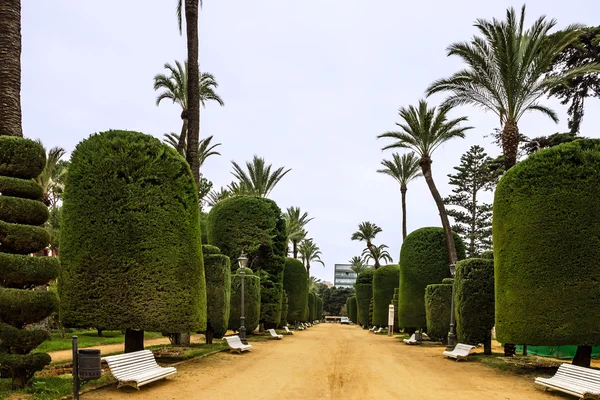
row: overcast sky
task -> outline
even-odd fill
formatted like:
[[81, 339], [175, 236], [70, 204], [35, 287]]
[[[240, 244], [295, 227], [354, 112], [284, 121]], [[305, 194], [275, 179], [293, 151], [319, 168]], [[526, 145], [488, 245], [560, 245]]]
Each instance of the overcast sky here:
[[[257, 153], [275, 166], [285, 166], [292, 169], [270, 195], [281, 207], [298, 206], [315, 218], [308, 226], [309, 234], [321, 248], [326, 268], [314, 264], [310, 274], [333, 282], [333, 266], [361, 253], [364, 245], [349, 240], [360, 221], [372, 221], [384, 229], [374, 242], [387, 244], [396, 263], [402, 241], [399, 186], [393, 179], [376, 173], [382, 158], [389, 158], [392, 152], [380, 150], [387, 143], [375, 136], [396, 127], [398, 107], [417, 103], [432, 80], [450, 75], [462, 66], [457, 58], [447, 58], [445, 50], [451, 42], [468, 40], [475, 32], [473, 21], [477, 18], [504, 18], [506, 7], [523, 5], [505, 0], [404, 1], [390, 0], [306, 0], [301, 2], [284, 0], [205, 0], [200, 17], [200, 70], [215, 74], [226, 107], [210, 104], [201, 114], [201, 136], [213, 135], [222, 155], [208, 159], [202, 172], [217, 188], [232, 181], [230, 161], [245, 162]], [[60, 146], [71, 152], [76, 144], [93, 133], [111, 129], [137, 130], [161, 138], [164, 132], [180, 132], [180, 109], [166, 102], [156, 108], [153, 75], [163, 72], [163, 63], [186, 59], [185, 38], [179, 35], [175, 13], [175, 0], [111, 0], [95, 1], [22, 1], [23, 56], [22, 92], [24, 135], [41, 139], [47, 147]], [[465, 139], [456, 139], [434, 152], [433, 175], [443, 196], [450, 192], [446, 176], [459, 161], [460, 157], [473, 143], [483, 146], [493, 157], [500, 152], [485, 136], [499, 126], [496, 116], [470, 107], [455, 108], [453, 116], [467, 115], [472, 129]], [[534, 0], [528, 2], [528, 22], [544, 14], [558, 19], [558, 29], [574, 22], [597, 25], [600, 6], [598, 0]], [[437, 210], [423, 179], [408, 185], [408, 230], [441, 225]], [[543, 100], [557, 110], [561, 119], [558, 126], [541, 114], [527, 114], [520, 122], [521, 132], [532, 137], [567, 130], [566, 107], [553, 100]], [[600, 122], [599, 101], [588, 100], [581, 134], [598, 138]], [[436, 105], [444, 98], [442, 94], [429, 100]]]

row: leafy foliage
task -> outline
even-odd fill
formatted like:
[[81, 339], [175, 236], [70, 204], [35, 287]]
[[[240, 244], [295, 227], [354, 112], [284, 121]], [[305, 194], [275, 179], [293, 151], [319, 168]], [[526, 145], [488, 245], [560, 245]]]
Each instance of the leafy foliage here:
[[363, 326], [368, 326], [372, 324], [369, 318], [369, 308], [373, 293], [372, 290], [372, 283], [375, 270], [373, 269], [368, 269], [359, 274], [355, 284], [355, 288], [357, 307], [357, 323]]
[[321, 260], [320, 256], [322, 255], [319, 247], [314, 243], [313, 239], [308, 238], [302, 241], [299, 247], [299, 252], [302, 260], [306, 268], [308, 274], [310, 277], [310, 272], [311, 262], [317, 262], [324, 266], [324, 262]]
[[368, 221], [359, 224], [357, 231], [351, 235], [351, 240], [356, 241], [362, 241], [366, 243], [366, 248], [373, 258], [375, 262], [375, 269], [379, 268], [379, 257], [375, 257], [373, 250], [374, 246], [372, 242], [375, 238], [377, 234], [382, 232], [381, 228], [375, 224]]
[[348, 302], [349, 308], [347, 305], [347, 313], [349, 318], [352, 322], [356, 323], [358, 322], [357, 313], [357, 303], [356, 296], [352, 296], [348, 298]]
[[272, 164], [266, 164], [264, 159], [255, 155], [252, 161], [246, 163], [247, 172], [242, 169], [236, 162], [232, 161], [233, 169], [232, 173], [238, 180], [240, 185], [243, 189], [244, 194], [253, 195], [263, 197], [268, 197], [270, 193], [279, 182], [291, 169], [285, 170], [285, 167], [278, 168], [271, 173]]
[[349, 262], [351, 266], [351, 270], [357, 274], [357, 275], [361, 273], [363, 271], [369, 268], [370, 268], [367, 264], [364, 258], [365, 257], [361, 257], [353, 256], [349, 261]]
[[288, 243], [292, 242], [292, 252], [293, 258], [297, 258], [298, 254], [298, 246], [301, 241], [305, 239], [307, 233], [305, 229], [306, 225], [315, 218], [309, 218], [307, 212], [302, 212], [299, 207], [288, 207], [284, 214], [284, 218], [286, 222], [286, 231], [288, 239]]
[[381, 261], [389, 262], [393, 262], [392, 258], [387, 250], [388, 246], [384, 244], [378, 245], [380, 246], [373, 245], [370, 252], [369, 249], [365, 249], [362, 254], [364, 258], [365, 263], [367, 263], [371, 260], [374, 260], [376, 264], [380, 264]]
[[[68, 327], [96, 327], [109, 330], [139, 329], [157, 332], [181, 332], [200, 331], [206, 329], [206, 294], [197, 193], [191, 170], [178, 153], [151, 136], [129, 131], [108, 131], [93, 135], [79, 143], [72, 154], [64, 196], [62, 213], [60, 258], [62, 263], [58, 287], [61, 298], [60, 310], [62, 323]], [[102, 257], [98, 256], [98, 243], [102, 244]]]
[[292, 323], [299, 322], [304, 320], [304, 310], [306, 309], [308, 302], [308, 292], [307, 273], [305, 268], [300, 261], [292, 258], [286, 258], [285, 263], [283, 285], [288, 297], [288, 305], [287, 320]]
[[445, 342], [448, 335], [450, 322], [451, 312], [452, 285], [448, 284], [434, 284], [426, 286], [425, 294], [425, 303], [426, 317], [427, 335], [433, 340]]
[[389, 305], [393, 298], [395, 288], [398, 288], [399, 280], [399, 269], [398, 265], [389, 265], [381, 267], [374, 272], [373, 279], [373, 318], [372, 323], [376, 326], [388, 326], [388, 315]]
[[231, 270], [229, 257], [221, 254], [219, 249], [213, 246], [207, 245], [203, 245], [203, 252], [207, 297], [207, 326], [206, 330], [211, 333], [207, 337], [207, 343], [210, 343], [209, 337], [222, 338], [227, 331], [230, 311], [231, 285]]
[[[258, 327], [261, 314], [261, 285], [260, 278], [250, 270], [246, 268], [244, 281], [245, 319], [246, 332], [252, 332]], [[228, 329], [239, 332], [241, 311], [241, 278], [238, 270], [231, 277], [231, 294], [229, 324]]]
[[322, 295], [323, 303], [323, 310], [326, 314], [339, 316], [343, 307], [346, 303], [347, 299], [354, 295], [354, 289], [352, 288], [331, 287], [325, 289]]
[[600, 272], [598, 265], [600, 250], [597, 239], [600, 235], [600, 208], [597, 200], [600, 195], [600, 140], [579, 140], [537, 152], [505, 173], [496, 189], [493, 216], [493, 231], [495, 274], [496, 331], [499, 342], [524, 343], [535, 345], [600, 345], [600, 333], [591, 322], [600, 318]]
[[[46, 160], [44, 169], [40, 175], [35, 180], [43, 189], [42, 201], [49, 207], [54, 207], [61, 198], [64, 188], [64, 183], [68, 166], [68, 162], [60, 160], [66, 153], [64, 149], [60, 147], [53, 147], [48, 151], [44, 148], [46, 155]], [[41, 142], [38, 139], [38, 143], [43, 146]]]

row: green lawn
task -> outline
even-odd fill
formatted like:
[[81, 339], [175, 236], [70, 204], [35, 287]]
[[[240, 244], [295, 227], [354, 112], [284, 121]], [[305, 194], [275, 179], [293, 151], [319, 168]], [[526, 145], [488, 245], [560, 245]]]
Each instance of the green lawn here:
[[[51, 339], [42, 343], [34, 352], [48, 352], [71, 349], [72, 338], [73, 334], [78, 336], [78, 344], [79, 348], [82, 348], [107, 344], [116, 344], [124, 342], [124, 335], [119, 331], [104, 331], [102, 337], [99, 337], [96, 330], [89, 330], [85, 331], [76, 331], [64, 335], [63, 339], [59, 333], [53, 333]], [[145, 338], [150, 339], [161, 338], [163, 334], [154, 332], [145, 332]]]

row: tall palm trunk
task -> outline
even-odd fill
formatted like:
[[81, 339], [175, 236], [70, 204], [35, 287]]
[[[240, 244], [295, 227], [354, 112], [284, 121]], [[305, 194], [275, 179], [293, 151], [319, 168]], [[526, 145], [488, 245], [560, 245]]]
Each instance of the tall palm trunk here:
[[200, 121], [200, 94], [199, 71], [198, 16], [199, 0], [185, 0], [185, 10], [187, 41], [188, 61], [188, 131], [186, 159], [191, 169], [197, 185], [199, 184], [199, 163], [198, 152]]
[[407, 235], [406, 216], [406, 195], [407, 189], [406, 185], [401, 185], [401, 189], [402, 207], [402, 229], [403, 239], [405, 239]]
[[20, 97], [21, 85], [21, 0], [2, 0], [0, 3], [0, 136], [23, 136], [21, 114], [21, 101]]
[[430, 157], [425, 156], [420, 159], [420, 165], [422, 169], [424, 177], [433, 197], [438, 209], [443, 227], [448, 251], [449, 263], [454, 265], [458, 261], [457, 256], [454, 239], [452, 233], [447, 213], [441, 196], [435, 185], [432, 175], [431, 166], [432, 162]]
[[373, 242], [367, 241], [367, 247], [373, 258], [375, 263], [374, 266], [375, 269], [378, 269], [380, 266], [379, 260], [376, 256], [373, 249], [374, 247], [372, 243]]
[[182, 123], [182, 127], [177, 146], [177, 152], [185, 156], [186, 151], [184, 150], [186, 146], [187, 133], [188, 127], [188, 111], [187, 109], [182, 111], [181, 115]]
[[293, 240], [295, 241], [291, 242], [293, 243], [293, 258], [296, 259], [297, 259], [298, 253], [298, 241]]
[[505, 170], [509, 169], [516, 164], [518, 150], [519, 138], [519, 130], [516, 121], [509, 119], [505, 123], [502, 134], [502, 143], [504, 158]]

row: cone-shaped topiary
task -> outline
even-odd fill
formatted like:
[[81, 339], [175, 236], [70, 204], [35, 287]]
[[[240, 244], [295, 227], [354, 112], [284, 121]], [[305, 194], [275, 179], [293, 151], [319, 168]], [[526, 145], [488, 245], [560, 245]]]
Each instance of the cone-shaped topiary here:
[[[433, 227], [425, 227], [414, 231], [407, 236], [402, 245], [400, 256], [399, 290], [398, 311], [398, 324], [406, 330], [412, 330], [426, 327], [426, 316], [424, 298], [426, 285], [441, 283], [444, 278], [450, 277], [449, 261], [443, 228]], [[457, 234], [453, 233], [458, 259], [461, 260], [465, 258], [465, 244]]]
[[357, 307], [357, 323], [365, 327], [370, 325], [369, 312], [372, 296], [372, 285], [374, 269], [367, 269], [358, 275], [355, 283], [355, 287]]
[[200, 233], [198, 198], [193, 176], [186, 161], [174, 150], [152, 136], [130, 131], [108, 131], [91, 136], [78, 144], [72, 155], [63, 199], [60, 256], [62, 264], [58, 285], [61, 302], [60, 307], [62, 324], [68, 327], [98, 327], [109, 330], [126, 330], [126, 351], [133, 351], [143, 348], [143, 335], [134, 330], [180, 333], [206, 330], [206, 302], [205, 281]]
[[42, 188], [32, 180], [42, 172], [45, 165], [45, 153], [43, 147], [34, 141], [17, 137], [0, 136], [0, 374], [4, 377], [12, 378], [12, 389], [23, 388], [34, 374], [51, 362], [47, 353], [29, 354], [40, 344], [50, 337], [46, 331], [23, 329], [27, 325], [39, 322], [55, 311], [58, 301], [56, 294], [46, 290], [31, 290], [46, 284], [57, 276], [59, 268], [58, 258], [50, 257], [32, 257], [27, 254], [37, 252], [49, 245], [50, 237], [46, 230], [38, 226], [43, 224], [48, 217], [48, 210], [41, 200]]
[[[249, 335], [258, 327], [260, 318], [261, 298], [261, 291], [260, 278], [249, 269], [245, 268], [244, 288], [245, 322], [246, 331]], [[231, 294], [229, 324], [228, 329], [239, 332], [241, 311], [241, 278], [239, 274], [240, 268], [236, 272], [231, 278]]]
[[600, 172], [600, 140], [578, 140], [537, 152], [508, 170], [499, 182], [495, 194], [493, 214], [493, 236], [495, 271], [496, 330], [498, 340], [504, 343], [520, 343], [532, 345], [574, 345], [585, 346], [600, 345], [600, 331], [596, 324], [600, 317], [600, 244]]
[[207, 344], [212, 343], [213, 337], [220, 339], [226, 333], [228, 326], [230, 309], [231, 287], [231, 273], [229, 257], [222, 255], [217, 247], [209, 245], [203, 245], [203, 251], [207, 296], [207, 326], [205, 335]]
[[433, 284], [426, 287], [424, 301], [425, 299], [426, 319], [427, 333], [430, 338], [437, 341], [446, 342], [449, 330], [451, 311], [452, 284]]
[[248, 258], [248, 267], [252, 269], [260, 276], [261, 288], [261, 321], [266, 328], [276, 328], [280, 322], [283, 292], [283, 274], [285, 263], [286, 245], [287, 239], [284, 219], [279, 208], [276, 203], [269, 199], [253, 196], [236, 196], [219, 202], [213, 207], [208, 215], [207, 224], [208, 242], [220, 248], [222, 252], [233, 260], [237, 260], [243, 250]]
[[373, 325], [378, 326], [387, 326], [388, 324], [389, 305], [391, 304], [394, 294], [394, 289], [398, 288], [399, 276], [399, 269], [398, 265], [385, 265], [374, 271], [373, 282]]
[[473, 258], [460, 261], [457, 265], [455, 287], [455, 309], [457, 328], [457, 338], [460, 343], [476, 345], [483, 343], [485, 354], [491, 355], [491, 331], [495, 322], [494, 281], [494, 261], [490, 259]]
[[307, 319], [304, 315], [308, 302], [308, 286], [307, 282], [308, 278], [306, 269], [300, 260], [290, 258], [286, 258], [285, 264], [283, 285], [288, 297], [288, 305], [287, 320], [291, 323], [301, 322]]

